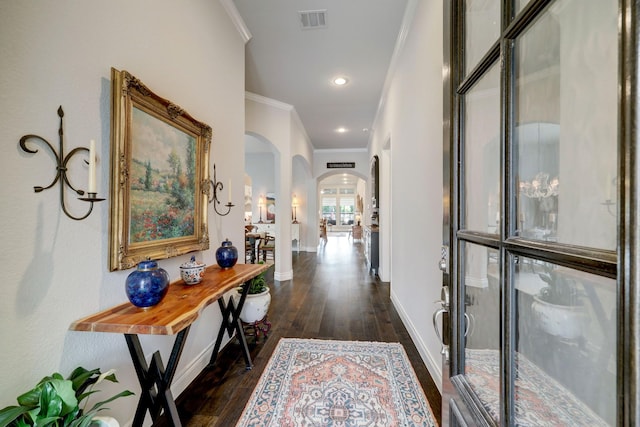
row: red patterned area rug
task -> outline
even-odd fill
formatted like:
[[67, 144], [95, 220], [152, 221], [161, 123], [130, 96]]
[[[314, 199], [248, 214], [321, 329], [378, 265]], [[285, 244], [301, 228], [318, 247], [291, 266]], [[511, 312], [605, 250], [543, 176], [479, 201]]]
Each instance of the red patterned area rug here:
[[283, 338], [279, 342], [246, 407], [237, 426], [305, 427], [318, 426], [350, 427], [361, 426], [438, 426], [402, 345], [395, 343], [315, 340]]
[[[590, 427], [607, 426], [610, 425], [602, 419], [570, 391], [521, 354], [517, 352], [516, 359], [515, 401], [516, 410], [515, 415], [515, 425], [533, 427], [578, 426]], [[486, 409], [495, 420], [499, 419], [498, 415], [500, 403], [498, 395], [500, 370], [499, 365], [499, 352], [495, 350], [473, 349], [466, 349], [466, 377]]]

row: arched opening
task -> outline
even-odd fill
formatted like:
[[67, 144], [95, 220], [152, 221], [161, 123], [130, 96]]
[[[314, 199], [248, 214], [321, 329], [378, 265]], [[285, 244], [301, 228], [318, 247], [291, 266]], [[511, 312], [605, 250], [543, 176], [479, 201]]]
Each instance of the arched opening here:
[[245, 209], [244, 217], [246, 226], [252, 223], [275, 223], [275, 202], [278, 190], [277, 185], [276, 166], [277, 148], [268, 140], [258, 135], [246, 134], [244, 139], [245, 147]]
[[353, 226], [361, 224], [366, 213], [364, 201], [366, 183], [365, 178], [356, 173], [340, 171], [326, 174], [318, 178], [317, 192], [318, 214], [318, 222], [326, 220], [327, 232], [350, 232]]

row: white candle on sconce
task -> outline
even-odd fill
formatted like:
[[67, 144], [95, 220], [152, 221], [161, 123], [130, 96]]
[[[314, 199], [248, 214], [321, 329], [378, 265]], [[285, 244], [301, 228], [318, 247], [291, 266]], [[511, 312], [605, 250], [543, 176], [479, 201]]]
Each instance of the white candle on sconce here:
[[231, 183], [231, 179], [229, 179], [228, 182], [228, 202], [231, 203], [232, 197]]
[[90, 140], [89, 153], [89, 159], [88, 182], [88, 188], [87, 193], [97, 193], [96, 186], [96, 167], [95, 144], [95, 140]]

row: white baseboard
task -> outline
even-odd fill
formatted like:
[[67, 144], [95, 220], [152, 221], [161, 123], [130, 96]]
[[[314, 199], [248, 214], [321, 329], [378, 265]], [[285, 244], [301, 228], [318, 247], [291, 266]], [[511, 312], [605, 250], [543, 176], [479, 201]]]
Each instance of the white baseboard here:
[[418, 329], [413, 324], [397, 298], [392, 291], [391, 294], [391, 299], [394, 306], [413, 341], [421, 357], [433, 379], [441, 394], [442, 394], [442, 369], [440, 357], [435, 358], [431, 355], [422, 339], [418, 333]]
[[486, 288], [489, 286], [489, 282], [487, 277], [480, 278], [468, 275], [466, 275], [465, 278], [465, 285], [468, 286], [479, 288]]
[[293, 270], [290, 270], [290, 271], [282, 273], [278, 272], [274, 272], [274, 280], [280, 281], [291, 280], [293, 277]]

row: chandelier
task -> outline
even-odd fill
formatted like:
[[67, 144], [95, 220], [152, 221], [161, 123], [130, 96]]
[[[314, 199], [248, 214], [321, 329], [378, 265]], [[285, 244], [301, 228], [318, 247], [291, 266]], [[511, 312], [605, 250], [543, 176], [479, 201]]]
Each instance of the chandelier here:
[[540, 171], [531, 181], [520, 181], [519, 185], [520, 193], [525, 195], [527, 197], [541, 199], [559, 195], [558, 194], [559, 186], [559, 181], [557, 177], [555, 177], [550, 180], [549, 174]]

